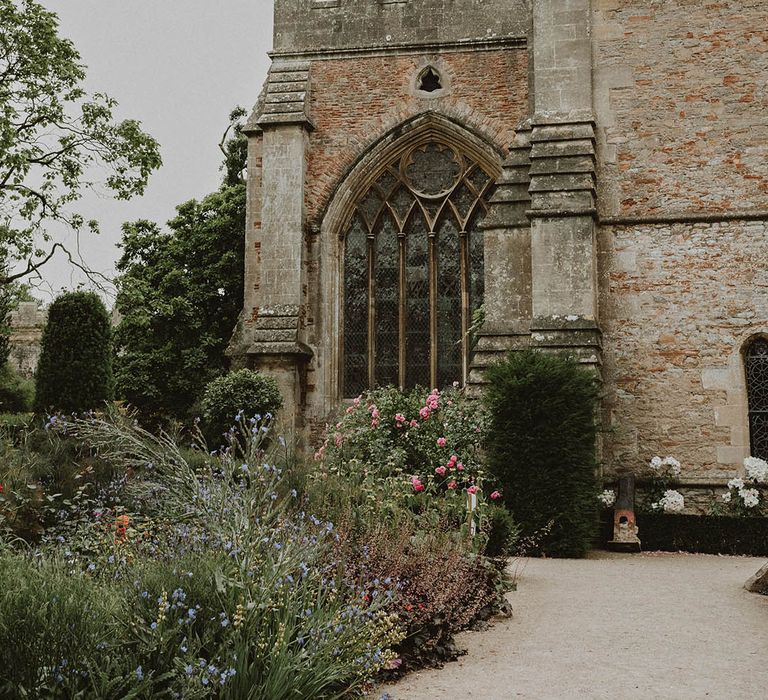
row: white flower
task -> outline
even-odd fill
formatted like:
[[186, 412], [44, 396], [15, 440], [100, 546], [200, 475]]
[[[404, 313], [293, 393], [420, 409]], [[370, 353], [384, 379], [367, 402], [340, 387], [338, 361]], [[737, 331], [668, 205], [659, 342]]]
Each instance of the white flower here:
[[605, 506], [610, 507], [615, 504], [616, 496], [615, 491], [610, 489], [606, 489], [597, 497]]
[[735, 489], [739, 490], [743, 489], [745, 485], [743, 479], [739, 477], [730, 480], [727, 484], [729, 489]]
[[663, 465], [670, 467], [672, 473], [676, 476], [680, 475], [681, 471], [681, 463], [671, 456], [666, 456], [662, 462]]
[[760, 493], [756, 490], [758, 489], [751, 488], [747, 489], [741, 489], [740, 494], [746, 508], [752, 508], [758, 505]]
[[768, 462], [762, 459], [754, 457], [746, 457], [743, 462], [748, 480], [749, 479], [758, 482], [764, 482], [768, 481]]
[[725, 503], [729, 503], [731, 500], [732, 496], [730, 491], [726, 492], [727, 493], [722, 494], [722, 499]]
[[684, 498], [682, 494], [675, 490], [666, 490], [663, 497], [660, 499], [659, 504], [663, 509], [665, 513], [679, 513], [683, 511], [684, 507]]
[[661, 458], [657, 456], [653, 457], [650, 463], [650, 467], [655, 470], [657, 470], [662, 466], [663, 462]]

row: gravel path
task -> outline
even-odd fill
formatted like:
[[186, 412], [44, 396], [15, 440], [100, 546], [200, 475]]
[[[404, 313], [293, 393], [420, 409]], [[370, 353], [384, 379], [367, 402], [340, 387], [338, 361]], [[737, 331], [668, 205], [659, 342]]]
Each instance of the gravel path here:
[[391, 686], [381, 688], [375, 697], [386, 691], [399, 700], [431, 700], [473, 698], [492, 700], [527, 698], [539, 700], [580, 698], [621, 700], [711, 698], [728, 700], [768, 698], [768, 598], [746, 592], [741, 586], [765, 561], [756, 558], [657, 553], [629, 555], [599, 552], [587, 560], [531, 559], [521, 574], [517, 591], [508, 594], [514, 609], [514, 619], [497, 622], [486, 632], [461, 634], [459, 641], [470, 653], [442, 669], [416, 673]]

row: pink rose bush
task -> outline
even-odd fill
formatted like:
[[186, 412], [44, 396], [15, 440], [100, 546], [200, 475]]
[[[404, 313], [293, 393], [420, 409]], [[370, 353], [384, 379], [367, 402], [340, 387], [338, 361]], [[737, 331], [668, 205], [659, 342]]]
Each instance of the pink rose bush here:
[[[416, 513], [434, 509], [451, 514], [456, 523], [466, 523], [469, 495], [476, 504], [478, 521], [490, 501], [484, 490], [485, 474], [479, 454], [487, 420], [481, 402], [467, 400], [462, 388], [452, 387], [444, 390], [402, 392], [392, 388], [374, 390], [354, 399], [346, 409], [319, 451], [325, 470], [360, 483], [360, 489], [371, 491], [370, 503], [387, 499]], [[500, 497], [500, 491], [493, 490], [495, 501]]]

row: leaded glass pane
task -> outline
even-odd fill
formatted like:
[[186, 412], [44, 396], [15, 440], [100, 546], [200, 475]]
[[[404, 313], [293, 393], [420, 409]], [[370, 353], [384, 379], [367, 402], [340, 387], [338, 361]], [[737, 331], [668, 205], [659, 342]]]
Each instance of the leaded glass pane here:
[[461, 221], [464, 222], [468, 219], [476, 200], [476, 196], [465, 183], [461, 183], [454, 191], [451, 196], [451, 200], [456, 208]]
[[[483, 304], [484, 292], [484, 233], [480, 230], [478, 225], [482, 216], [475, 216], [471, 225], [468, 237], [469, 279], [470, 301], [470, 314], [472, 314]], [[472, 325], [472, 318], [469, 318], [469, 325]]]
[[385, 216], [376, 231], [375, 244], [374, 300], [375, 310], [375, 384], [382, 386], [392, 384], [397, 386], [399, 382], [399, 247], [396, 225], [390, 216]]
[[400, 187], [394, 195], [394, 196], [390, 198], [389, 202], [399, 221], [404, 222], [407, 217], [411, 207], [414, 203], [414, 195], [404, 187]]
[[476, 166], [468, 178], [478, 193], [482, 193], [484, 187], [489, 182], [490, 178], [479, 166]]
[[428, 387], [431, 383], [430, 376], [430, 339], [429, 262], [428, 231], [422, 215], [412, 217], [407, 230], [406, 249], [406, 387], [411, 388], [417, 385]]
[[768, 459], [768, 340], [761, 337], [752, 342], [747, 351], [745, 359], [745, 365], [747, 385], [750, 431], [751, 455], [764, 459]]
[[344, 310], [344, 392], [347, 397], [357, 396], [368, 387], [368, 242], [364, 224], [356, 217], [346, 239], [345, 251]]
[[388, 197], [399, 181], [389, 170], [385, 170], [383, 174], [377, 179], [376, 183], [381, 189], [385, 196]]
[[437, 339], [438, 343], [437, 360], [437, 379], [438, 387], [443, 387], [462, 379], [462, 350], [461, 341], [462, 319], [460, 238], [458, 229], [452, 219], [444, 218], [439, 227], [436, 241], [438, 265], [437, 270]]
[[375, 189], [371, 189], [366, 196], [358, 206], [358, 210], [363, 214], [369, 226], [373, 226], [377, 215], [380, 210], [382, 205], [382, 201]]

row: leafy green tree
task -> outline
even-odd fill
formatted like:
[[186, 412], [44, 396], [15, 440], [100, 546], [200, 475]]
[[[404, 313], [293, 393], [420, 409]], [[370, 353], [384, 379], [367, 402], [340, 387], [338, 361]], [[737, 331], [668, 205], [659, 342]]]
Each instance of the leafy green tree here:
[[170, 231], [163, 231], [154, 223], [142, 220], [123, 226], [123, 254], [117, 266], [119, 271], [117, 305], [121, 319], [116, 331], [116, 380], [118, 396], [139, 410], [145, 420], [186, 417], [209, 381], [225, 372], [229, 365], [225, 351], [242, 306], [245, 214], [245, 185], [238, 184], [213, 193], [200, 202], [192, 200], [178, 207], [176, 217], [168, 223]]
[[112, 400], [114, 392], [112, 370], [111, 319], [101, 299], [92, 292], [68, 292], [58, 297], [50, 306], [47, 323], [42, 336], [41, 353], [36, 375], [35, 410], [39, 413], [52, 410], [61, 410], [67, 413], [73, 413], [102, 408], [105, 402]]
[[244, 172], [247, 161], [247, 152], [248, 144], [246, 136], [242, 133], [243, 123], [242, 119], [246, 116], [246, 111], [238, 105], [229, 115], [229, 124], [222, 137], [219, 147], [223, 154], [224, 160], [220, 169], [224, 171], [223, 186], [233, 186], [244, 181]]
[[161, 165], [158, 143], [143, 131], [136, 120], [114, 121], [112, 112], [117, 102], [103, 94], [88, 95], [82, 86], [86, 72], [78, 52], [70, 41], [58, 35], [58, 17], [33, 0], [0, 0], [0, 256], [5, 264], [0, 272], [0, 285], [34, 273], [63, 246], [46, 227], [52, 221], [79, 231], [85, 226], [94, 232], [99, 228], [95, 221], [87, 222], [72, 208], [84, 189], [104, 185], [117, 199], [127, 199], [144, 191], [150, 173]]

